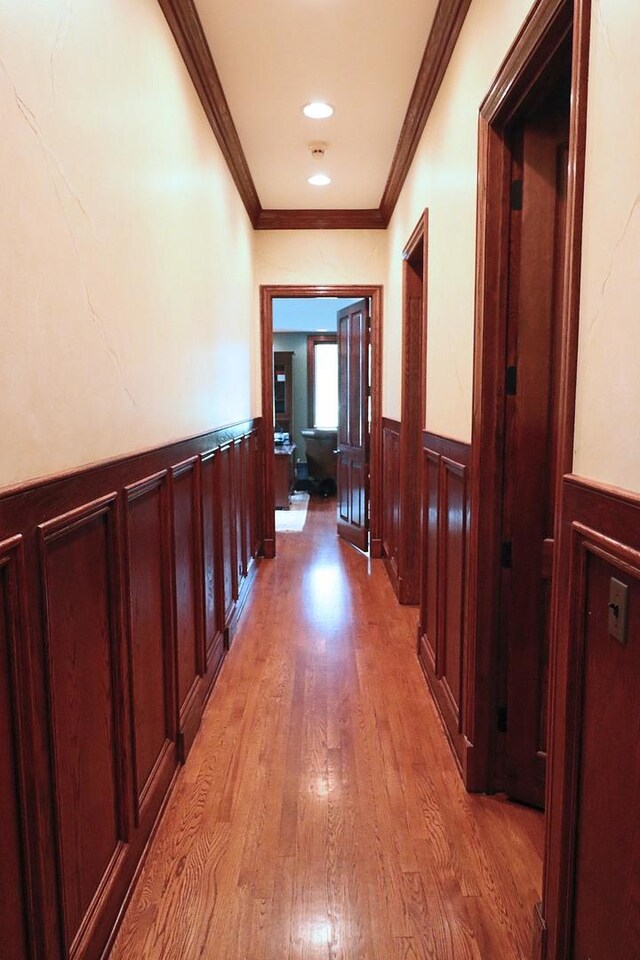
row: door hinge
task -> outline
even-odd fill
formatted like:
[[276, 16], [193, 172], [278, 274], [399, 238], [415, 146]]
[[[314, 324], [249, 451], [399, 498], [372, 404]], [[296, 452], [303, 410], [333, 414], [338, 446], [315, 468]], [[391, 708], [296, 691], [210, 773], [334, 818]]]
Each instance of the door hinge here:
[[507, 731], [507, 707], [504, 705], [498, 707], [497, 712], [497, 731], [503, 733]]
[[521, 211], [523, 207], [523, 180], [521, 179], [511, 181], [510, 196], [511, 209], [515, 211]]
[[512, 541], [504, 541], [501, 545], [501, 567], [509, 569], [512, 567]]
[[508, 367], [507, 365], [505, 377], [505, 394], [508, 396], [515, 396], [517, 389], [517, 367], [514, 365]]

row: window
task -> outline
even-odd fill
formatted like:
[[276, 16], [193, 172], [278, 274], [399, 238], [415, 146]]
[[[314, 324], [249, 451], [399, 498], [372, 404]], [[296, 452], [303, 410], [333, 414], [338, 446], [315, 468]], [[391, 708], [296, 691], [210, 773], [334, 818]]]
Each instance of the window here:
[[313, 335], [308, 338], [308, 378], [309, 400], [309, 425], [315, 429], [337, 430], [339, 397], [338, 388], [338, 349], [335, 335]]

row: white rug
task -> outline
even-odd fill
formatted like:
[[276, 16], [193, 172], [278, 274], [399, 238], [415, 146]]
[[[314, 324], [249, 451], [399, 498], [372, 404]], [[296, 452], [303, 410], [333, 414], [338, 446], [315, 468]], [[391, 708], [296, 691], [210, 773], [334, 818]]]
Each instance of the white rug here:
[[309, 494], [305, 492], [297, 492], [292, 495], [289, 510], [275, 510], [275, 526], [276, 532], [302, 532], [306, 521], [309, 498]]

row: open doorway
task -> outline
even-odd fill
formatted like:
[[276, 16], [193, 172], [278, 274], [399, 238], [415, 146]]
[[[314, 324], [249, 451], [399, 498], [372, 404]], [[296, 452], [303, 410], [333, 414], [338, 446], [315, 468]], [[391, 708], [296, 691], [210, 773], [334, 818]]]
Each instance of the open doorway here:
[[272, 303], [273, 319], [274, 468], [276, 532], [297, 531], [304, 522], [309, 498], [335, 499], [337, 490], [339, 403], [339, 374], [337, 316], [346, 307], [351, 307], [353, 298], [319, 297], [315, 298], [274, 298]]
[[277, 287], [261, 287], [261, 355], [264, 464], [263, 468], [264, 556], [275, 556], [275, 509], [287, 509], [297, 491], [317, 496], [337, 495], [337, 533], [363, 550], [369, 548], [372, 557], [380, 556], [379, 510], [380, 406], [381, 383], [380, 364], [382, 288], [378, 287]]
[[542, 808], [544, 801], [547, 751], [547, 709], [552, 573], [557, 486], [559, 481], [556, 442], [559, 426], [561, 320], [565, 243], [570, 97], [570, 46], [562, 47], [535, 100], [509, 127], [511, 199], [506, 335], [505, 390], [503, 416], [501, 544], [499, 643], [499, 702], [500, 720], [496, 766], [496, 784], [513, 798]]

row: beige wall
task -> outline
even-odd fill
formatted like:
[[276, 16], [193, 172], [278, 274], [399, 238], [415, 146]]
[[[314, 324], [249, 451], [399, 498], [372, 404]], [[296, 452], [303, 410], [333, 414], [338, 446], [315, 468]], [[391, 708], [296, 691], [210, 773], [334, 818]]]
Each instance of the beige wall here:
[[[640, 326], [637, 304], [640, 300], [640, 132], [637, 106], [640, 99], [640, 73], [637, 68], [637, 38], [640, 33], [640, 6], [627, 0], [593, 0], [588, 116], [588, 135], [580, 341], [574, 470], [593, 479], [640, 491]], [[400, 417], [401, 363], [401, 252], [424, 208], [430, 208], [429, 264], [427, 428], [468, 442], [471, 436], [478, 107], [530, 7], [532, 0], [474, 0], [389, 229], [389, 270], [386, 283], [386, 316], [384, 413], [390, 417]]]
[[384, 391], [384, 415], [400, 418], [401, 374], [401, 311], [402, 251], [425, 207], [429, 207], [430, 227], [429, 235], [428, 298], [427, 426], [430, 430], [467, 442], [471, 437], [472, 377], [475, 270], [477, 153], [478, 108], [531, 5], [531, 0], [474, 0], [471, 6], [389, 228], [389, 268], [386, 295], [387, 338], [385, 342]]
[[1, 184], [0, 272], [2, 347], [0, 354], [0, 486], [193, 434], [257, 413], [255, 386], [255, 307], [251, 228], [157, 2], [130, 0], [124, 3], [6, 0], [0, 6], [0, 180]]
[[[256, 231], [254, 238], [254, 256], [255, 280], [257, 285], [377, 285], [385, 283], [387, 259], [387, 232], [382, 230], [277, 230], [273, 231]], [[259, 370], [255, 374], [254, 389], [259, 388]], [[386, 338], [386, 317], [383, 323], [383, 334]], [[259, 328], [256, 343], [259, 351]], [[255, 314], [259, 317], [259, 304]]]
[[574, 471], [580, 474], [640, 492], [640, 113], [640, 71], [638, 67], [638, 38], [640, 34], [640, 7], [635, 0], [594, 0], [590, 65], [582, 285]]
[[380, 284], [385, 283], [387, 239], [386, 232], [381, 230], [319, 230], [297, 231], [257, 231], [254, 240], [256, 280], [258, 284], [309, 284], [313, 285], [332, 284]]

